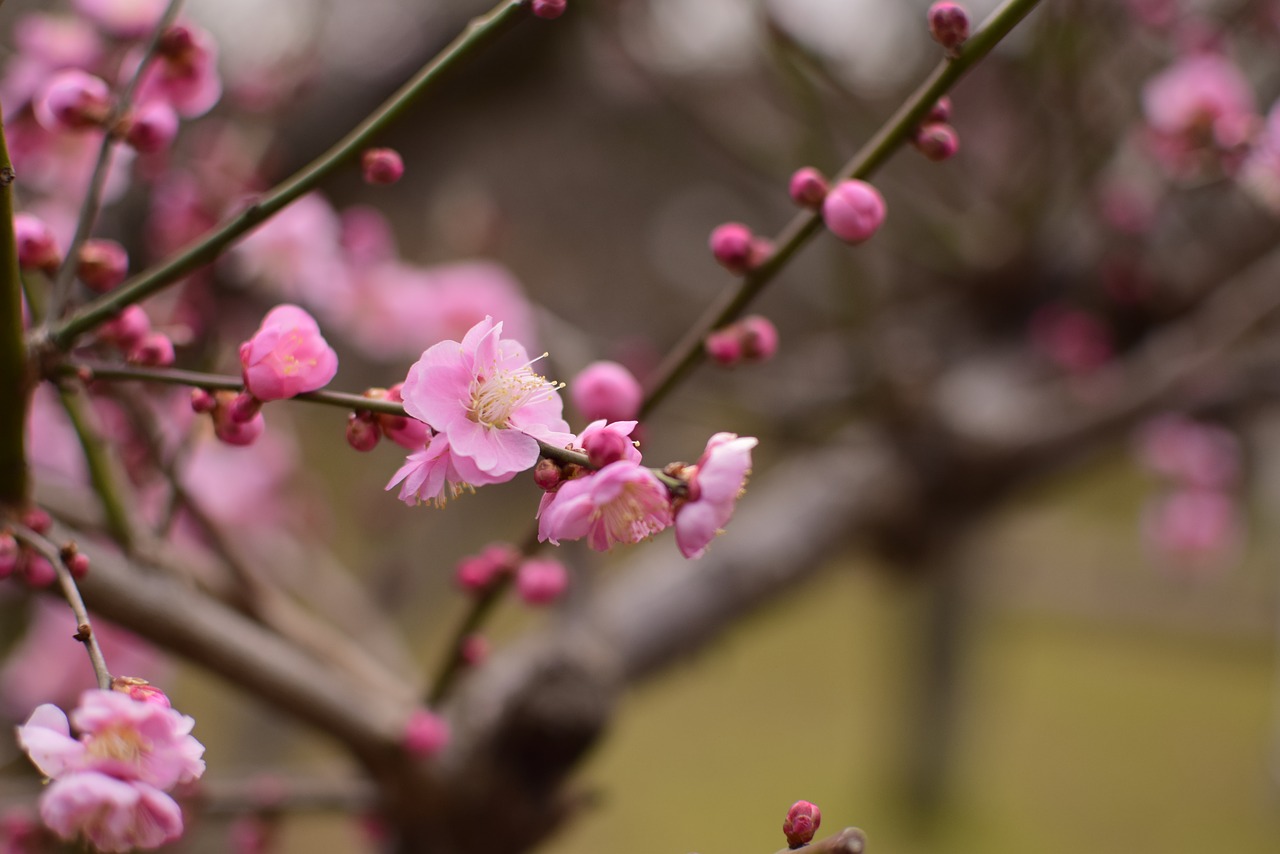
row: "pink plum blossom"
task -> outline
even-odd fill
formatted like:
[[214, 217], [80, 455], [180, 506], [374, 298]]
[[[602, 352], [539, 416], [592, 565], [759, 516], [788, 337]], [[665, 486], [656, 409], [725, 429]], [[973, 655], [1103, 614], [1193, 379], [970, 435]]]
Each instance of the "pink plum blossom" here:
[[285, 303], [271, 310], [254, 336], [240, 346], [240, 356], [246, 388], [257, 400], [266, 401], [284, 399], [322, 388], [332, 380], [337, 370], [337, 355], [324, 340], [314, 319], [304, 309]]
[[532, 605], [541, 605], [553, 602], [563, 594], [569, 583], [568, 571], [562, 563], [553, 559], [531, 559], [522, 563], [517, 571], [516, 578], [516, 589], [522, 601]]
[[1228, 429], [1198, 422], [1183, 416], [1170, 414], [1158, 417], [1147, 423], [1139, 432], [1137, 449], [1140, 460], [1152, 472], [1183, 485], [1207, 488], [1223, 488], [1236, 484], [1240, 471], [1240, 442]]
[[[612, 450], [616, 448], [616, 454], [611, 453], [608, 462], [613, 462], [620, 458], [637, 464], [641, 461], [642, 455], [631, 437], [639, 424], [635, 421], [623, 421], [607, 422], [602, 418], [588, 425], [573, 444], [577, 447], [585, 449], [590, 457], [595, 453], [600, 453], [594, 449], [602, 445]], [[600, 469], [607, 463], [598, 464], [593, 460], [592, 465]]]
[[[208, 32], [190, 23], [183, 23], [171, 27], [161, 36], [155, 61], [148, 66], [138, 87], [137, 98], [140, 103], [158, 99], [168, 102], [181, 117], [190, 118], [202, 116], [216, 104], [222, 93], [222, 84], [217, 69], [217, 44]], [[141, 58], [140, 54], [124, 65], [127, 73], [132, 74]]]
[[502, 323], [487, 317], [468, 332], [461, 342], [443, 341], [429, 348], [411, 368], [401, 390], [406, 412], [447, 438], [454, 466], [465, 477], [462, 465], [484, 474], [493, 482], [534, 466], [539, 456], [539, 439], [561, 446], [573, 439], [561, 415], [562, 402], [556, 385], [535, 373], [523, 345], [501, 337]]
[[66, 841], [84, 837], [100, 852], [126, 852], [138, 849], [155, 849], [180, 837], [183, 831], [182, 813], [177, 803], [167, 794], [147, 784], [122, 780], [98, 772], [79, 772], [54, 781], [40, 797], [40, 814], [46, 825]]
[[323, 317], [328, 318], [347, 310], [352, 304], [350, 280], [346, 273], [339, 243], [341, 229], [338, 216], [326, 199], [318, 193], [310, 193], [300, 198], [245, 237], [230, 253], [231, 264], [243, 278], [261, 283], [273, 292], [291, 301], [304, 301]]
[[447, 720], [426, 709], [417, 709], [411, 715], [405, 726], [402, 738], [403, 747], [410, 753], [421, 758], [428, 758], [437, 754], [448, 744], [450, 737], [450, 730]]
[[1149, 548], [1159, 557], [1185, 567], [1205, 569], [1225, 567], [1240, 551], [1244, 527], [1236, 501], [1229, 495], [1218, 490], [1192, 488], [1179, 490], [1161, 497], [1148, 506], [1143, 516], [1143, 533]]
[[710, 543], [730, 520], [751, 468], [751, 450], [759, 443], [755, 437], [740, 437], [732, 433], [722, 432], [712, 436], [696, 466], [686, 468], [683, 476], [688, 484], [689, 496], [675, 511], [676, 544], [686, 558], [700, 558]]
[[410, 506], [425, 502], [441, 509], [450, 498], [456, 498], [478, 486], [506, 482], [515, 476], [516, 470], [495, 476], [481, 472], [470, 458], [453, 453], [448, 436], [442, 433], [431, 438], [425, 449], [412, 453], [386, 486], [387, 491], [403, 481], [398, 498]]
[[587, 537], [589, 545], [597, 551], [606, 551], [616, 543], [635, 543], [666, 528], [672, 523], [671, 504], [667, 490], [651, 471], [630, 460], [619, 460], [594, 473], [562, 484], [556, 492], [545, 494], [539, 513], [539, 540], [558, 544], [562, 540], [574, 540]]
[[[1143, 108], [1151, 134], [1151, 152], [1160, 164], [1175, 177], [1194, 175], [1203, 167], [1205, 154], [1215, 155], [1232, 154], [1247, 145], [1258, 121], [1253, 93], [1247, 80], [1235, 64], [1218, 53], [1200, 53], [1186, 56], [1147, 82], [1142, 92]], [[1231, 171], [1239, 164], [1232, 159], [1219, 161], [1220, 166]]]
[[54, 75], [37, 93], [33, 102], [34, 115], [42, 127], [51, 132], [78, 131], [96, 127], [103, 123], [111, 109], [112, 96], [107, 83], [100, 78], [78, 69], [66, 69]]
[[841, 182], [831, 189], [824, 199], [822, 206], [822, 215], [827, 228], [842, 241], [854, 245], [868, 241], [880, 228], [886, 219], [886, 205], [883, 197], [875, 187], [864, 181], [854, 179]]

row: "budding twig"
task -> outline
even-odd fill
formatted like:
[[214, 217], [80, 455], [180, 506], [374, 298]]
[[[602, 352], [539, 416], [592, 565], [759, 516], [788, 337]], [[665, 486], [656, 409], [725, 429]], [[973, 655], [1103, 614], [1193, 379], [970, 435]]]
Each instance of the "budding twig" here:
[[[22, 282], [19, 268], [14, 225], [14, 189], [12, 181], [0, 183], [0, 399], [6, 403], [0, 409], [0, 504], [15, 509], [23, 507], [28, 499], [29, 481], [25, 451], [25, 440], [27, 405], [31, 385], [30, 369], [23, 337]], [[0, 126], [0, 173], [13, 174], [3, 130]]]

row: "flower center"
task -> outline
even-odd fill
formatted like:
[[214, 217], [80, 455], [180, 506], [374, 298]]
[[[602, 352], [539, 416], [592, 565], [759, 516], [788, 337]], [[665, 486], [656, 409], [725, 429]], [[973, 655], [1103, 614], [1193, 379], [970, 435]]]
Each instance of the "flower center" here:
[[108, 759], [130, 764], [138, 764], [152, 745], [135, 728], [125, 725], [112, 725], [96, 731], [86, 744], [86, 749], [89, 755], [99, 759]]
[[612, 539], [622, 542], [637, 542], [661, 530], [664, 525], [654, 517], [654, 499], [651, 492], [636, 484], [628, 483], [623, 488], [617, 498], [595, 509], [594, 517], [602, 521]]
[[557, 386], [531, 370], [533, 360], [513, 370], [504, 370], [493, 364], [488, 372], [478, 374], [470, 384], [471, 403], [468, 409], [468, 419], [488, 427], [502, 429], [508, 427], [511, 416], [522, 407], [550, 398]]

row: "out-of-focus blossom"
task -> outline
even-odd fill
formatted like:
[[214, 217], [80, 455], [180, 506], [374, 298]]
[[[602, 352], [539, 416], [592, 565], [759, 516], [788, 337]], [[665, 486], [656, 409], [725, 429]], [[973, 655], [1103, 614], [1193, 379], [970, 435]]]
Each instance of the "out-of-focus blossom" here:
[[830, 231], [841, 240], [852, 245], [859, 244], [868, 240], [880, 229], [886, 219], [886, 206], [883, 197], [875, 187], [862, 180], [844, 180], [832, 188], [823, 201], [822, 212], [824, 221]]
[[516, 574], [516, 586], [517, 592], [523, 602], [533, 605], [541, 605], [553, 602], [560, 598], [567, 588], [569, 581], [568, 571], [561, 562], [553, 559], [533, 559], [522, 562]]
[[332, 380], [337, 371], [337, 355], [324, 339], [315, 320], [304, 310], [294, 305], [285, 304], [276, 307], [267, 314], [258, 330], [251, 339], [241, 344], [239, 352], [246, 389], [260, 401], [280, 400], [322, 388]]
[[[1159, 162], [1176, 177], [1193, 174], [1202, 167], [1204, 153], [1218, 156], [1239, 150], [1248, 143], [1258, 123], [1254, 96], [1248, 81], [1233, 62], [1218, 53], [1199, 53], [1183, 57], [1147, 82], [1142, 93], [1144, 115], [1152, 134], [1152, 151]], [[1230, 163], [1220, 161], [1220, 165], [1229, 167]]]
[[[167, 101], [181, 117], [190, 118], [202, 116], [216, 104], [222, 93], [222, 84], [217, 68], [217, 44], [209, 33], [194, 24], [184, 23], [170, 27], [161, 37], [155, 59], [146, 69], [137, 89], [137, 99], [140, 104], [155, 99]], [[141, 59], [140, 55], [124, 65], [131, 73]]]
[[586, 366], [569, 384], [569, 394], [574, 405], [584, 418], [593, 421], [599, 419], [618, 421], [634, 419], [639, 412], [643, 396], [643, 391], [638, 381], [627, 368], [616, 362], [608, 361], [599, 361]]
[[1137, 451], [1141, 462], [1153, 472], [1181, 485], [1206, 488], [1227, 488], [1235, 485], [1239, 478], [1241, 463], [1240, 444], [1235, 435], [1222, 427], [1201, 423], [1179, 415], [1164, 415], [1149, 422], [1138, 432]]
[[447, 745], [450, 738], [450, 731], [447, 721], [427, 709], [418, 709], [413, 712], [405, 727], [402, 740], [405, 750], [414, 755], [423, 758], [428, 758], [435, 755]]
[[672, 523], [671, 506], [667, 490], [652, 472], [629, 460], [619, 460], [592, 474], [563, 483], [556, 492], [545, 494], [539, 514], [539, 540], [558, 544], [562, 540], [574, 540], [586, 537], [590, 546], [597, 551], [605, 551], [617, 543], [635, 543], [666, 528]]
[[326, 318], [350, 305], [350, 286], [341, 254], [339, 241], [341, 234], [339, 217], [320, 193], [311, 193], [302, 197], [250, 233], [230, 254], [232, 264], [243, 277], [261, 282], [269, 291], [292, 301], [305, 303]]
[[1182, 567], [1204, 569], [1227, 567], [1239, 553], [1243, 538], [1243, 524], [1237, 502], [1221, 490], [1191, 488], [1178, 490], [1155, 499], [1146, 509], [1143, 520], [1143, 532], [1149, 548], [1160, 561]]
[[1032, 343], [1053, 363], [1067, 372], [1081, 374], [1090, 373], [1107, 363], [1113, 355], [1113, 346], [1110, 331], [1095, 316], [1084, 311], [1060, 305], [1050, 305], [1039, 310], [1031, 320], [1030, 331]]
[[751, 451], [759, 443], [755, 437], [740, 437], [732, 433], [717, 433], [710, 438], [696, 466], [686, 468], [682, 476], [687, 482], [688, 498], [677, 505], [675, 516], [676, 540], [681, 553], [688, 558], [700, 558], [712, 540], [721, 533], [731, 518], [751, 469], [752, 459]]
[[102, 852], [126, 852], [138, 849], [152, 850], [179, 838], [183, 831], [182, 813], [176, 802], [163, 791], [141, 782], [120, 779], [101, 773], [89, 771], [71, 774], [52, 783], [40, 797], [40, 815], [46, 825], [66, 841], [82, 837]]
[[167, 5], [167, 0], [74, 0], [74, 6], [78, 11], [98, 24], [113, 35], [126, 39], [140, 38], [151, 32], [159, 21]]

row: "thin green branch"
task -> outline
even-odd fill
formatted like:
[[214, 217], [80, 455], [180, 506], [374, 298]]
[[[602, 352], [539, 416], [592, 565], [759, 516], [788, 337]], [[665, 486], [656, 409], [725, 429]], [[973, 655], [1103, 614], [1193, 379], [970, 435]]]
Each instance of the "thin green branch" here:
[[105, 124], [105, 131], [80, 211], [72, 240], [55, 278], [47, 316], [50, 321], [56, 321], [62, 313], [69, 300], [80, 251], [91, 232], [101, 208], [103, 194], [117, 137], [117, 125], [130, 109], [133, 96], [144, 74], [155, 58], [163, 35], [175, 21], [184, 0], [170, 0], [167, 8], [153, 31], [138, 67], [121, 92]]
[[61, 402], [70, 419], [81, 445], [93, 488], [102, 506], [108, 530], [119, 546], [127, 553], [131, 553], [136, 541], [136, 531], [129, 509], [131, 502], [125, 494], [125, 474], [94, 422], [82, 389], [67, 383], [59, 383], [59, 393]]
[[[1007, 0], [965, 44], [959, 56], [944, 60], [906, 100], [898, 110], [837, 174], [836, 180], [870, 177], [900, 147], [906, 142], [939, 98], [946, 94], [966, 72], [985, 56], [1038, 4], [1040, 0]], [[707, 334], [737, 318], [743, 311], [822, 227], [822, 218], [817, 212], [807, 211], [796, 215], [775, 239], [776, 250], [765, 263], [728, 287], [679, 341], [660, 365], [649, 384], [641, 412], [641, 418], [651, 413], [704, 357], [703, 344]]]
[[0, 505], [16, 509], [27, 505], [30, 487], [25, 445], [25, 427], [32, 383], [32, 377], [24, 340], [21, 272], [19, 268], [14, 227], [14, 171], [12, 167], [2, 126], [0, 126], [0, 401], [5, 402], [0, 408]]
[[525, 3], [520, 0], [504, 0], [486, 14], [471, 20], [461, 34], [366, 119], [318, 158], [168, 261], [131, 279], [115, 290], [80, 308], [51, 331], [50, 338], [54, 346], [65, 351], [71, 347], [77, 336], [110, 318], [126, 306], [136, 303], [212, 261], [233, 242], [301, 196], [317, 187], [324, 179], [349, 162], [438, 82], [523, 17]]
[[[438, 672], [431, 682], [427, 697], [427, 705], [434, 708], [441, 703], [462, 673], [466, 663], [462, 652], [467, 640], [481, 628], [502, 600], [505, 593], [510, 587], [514, 577], [513, 573], [508, 572], [501, 575], [488, 587], [473, 598], [445, 648], [444, 657], [440, 663]], [[521, 553], [528, 554], [536, 547], [536, 543], [531, 547], [526, 547]]]

